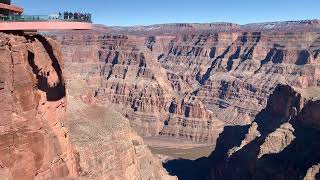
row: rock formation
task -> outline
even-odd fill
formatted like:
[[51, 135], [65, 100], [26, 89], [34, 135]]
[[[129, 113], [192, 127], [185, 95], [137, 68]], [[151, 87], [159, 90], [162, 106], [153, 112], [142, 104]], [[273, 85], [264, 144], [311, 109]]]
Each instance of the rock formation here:
[[[320, 126], [314, 122], [319, 122], [320, 118], [319, 114], [315, 112], [315, 108], [319, 109], [319, 100], [317, 100], [320, 94], [306, 94], [310, 89], [298, 89], [285, 85], [278, 85], [268, 100], [268, 104], [266, 108], [260, 112], [242, 140], [240, 136], [239, 140], [233, 143], [234, 147], [227, 151], [223, 147], [223, 137], [227, 137], [227, 130], [220, 137], [215, 152], [211, 155], [209, 159], [211, 167], [210, 172], [210, 179], [304, 179], [318, 179], [320, 157], [318, 152], [320, 139]], [[247, 129], [244, 125], [242, 128]], [[220, 154], [216, 153], [220, 150]]]
[[0, 175], [8, 179], [49, 179], [58, 178], [109, 179], [172, 179], [162, 168], [159, 160], [154, 158], [142, 140], [131, 128], [143, 136], [160, 136], [216, 145], [215, 151], [209, 157], [193, 161], [183, 160], [169, 161], [166, 166], [170, 173], [185, 179], [283, 179], [287, 177], [294, 179], [319, 179], [319, 141], [320, 121], [319, 117], [320, 47], [319, 20], [293, 22], [253, 24], [241, 26], [229, 23], [156, 25], [151, 27], [107, 28], [99, 27], [92, 31], [49, 34], [61, 43], [62, 53], [56, 41], [40, 36], [26, 36], [0, 35], [0, 71], [1, 123], [0, 136], [1, 140]]
[[[81, 88], [75, 87], [73, 82], [77, 81], [76, 85], [80, 85], [81, 79], [73, 78], [66, 87], [64, 77], [64, 63], [58, 43], [49, 38], [45, 38], [39, 35], [33, 36], [20, 36], [0, 34], [0, 49], [1, 53], [0, 60], [0, 103], [1, 107], [0, 112], [0, 152], [0, 179], [26, 180], [33, 179], [64, 179], [69, 178], [92, 179], [155, 179], [175, 179], [174, 177], [168, 176], [158, 159], [153, 156], [140, 137], [131, 130], [127, 119], [120, 114], [115, 112], [113, 107], [98, 106], [93, 100], [94, 98], [89, 95], [82, 94]], [[66, 89], [69, 99], [67, 104]]]
[[77, 153], [73, 150], [68, 137], [65, 133], [64, 123], [66, 112], [66, 97], [64, 80], [62, 75], [63, 65], [62, 57], [57, 43], [49, 39], [48, 40], [40, 36], [17, 36], [0, 34], [0, 68], [1, 80], [0, 91], [1, 103], [0, 118], [1, 126], [0, 137], [1, 141], [0, 172], [2, 178], [15, 179], [45, 179], [67, 177], [77, 177], [79, 170]]
[[225, 126], [217, 141], [214, 152], [207, 158], [202, 158], [195, 160], [173, 160], [169, 161], [164, 165], [171, 174], [175, 174], [181, 179], [199, 180], [226, 179], [248, 180], [265, 179], [303, 179], [314, 180], [319, 179], [319, 168], [320, 156], [319, 152], [320, 132], [319, 126], [315, 122], [319, 122], [320, 116], [315, 112], [315, 108], [319, 111], [318, 107], [320, 94], [319, 87], [299, 88], [279, 84], [268, 98], [268, 102], [266, 107], [255, 116], [254, 122], [249, 125], [239, 125]]
[[[157, 57], [150, 49], [150, 45], [145, 43], [145, 38], [126, 36], [103, 36], [99, 35], [95, 36], [81, 36], [76, 35], [70, 36], [57, 37], [63, 46], [63, 53], [66, 59], [67, 76], [71, 77], [75, 76], [86, 80], [90, 94], [100, 103], [110, 102], [114, 105], [119, 106], [119, 111], [129, 119], [131, 125], [140, 135], [147, 136], [155, 136], [160, 135], [188, 139], [203, 142], [214, 142], [219, 133], [223, 128], [223, 123], [216, 119], [208, 109], [193, 95], [180, 92], [174, 88], [167, 74], [167, 70], [157, 61]], [[162, 37], [162, 44], [156, 44], [153, 48], [161, 49], [166, 48], [165, 43], [173, 37]]]
[[125, 180], [176, 180], [176, 178], [168, 175], [158, 158], [152, 155], [149, 149], [144, 143], [142, 139], [131, 128], [129, 122], [123, 115], [115, 111], [115, 107], [110, 103], [106, 102], [102, 105], [95, 101], [95, 98], [88, 93], [86, 82], [79, 77], [72, 76], [67, 76], [66, 80], [68, 85], [67, 88], [68, 106], [67, 110], [68, 114], [66, 125], [68, 127], [70, 140], [75, 149], [79, 154], [79, 165], [81, 169], [80, 177], [87, 179], [102, 179]]
[[170, 173], [182, 179], [276, 179], [315, 179], [319, 178], [319, 118], [319, 85], [320, 81], [319, 58], [320, 47], [319, 20], [252, 24], [241, 26], [226, 23], [216, 25], [186, 24], [160, 25], [145, 27], [109, 27], [104, 31], [94, 32], [51, 35], [62, 43], [66, 64], [70, 74], [84, 79], [88, 86], [87, 96], [94, 96], [94, 101], [115, 105], [121, 113], [129, 119], [131, 126], [144, 136], [160, 136], [214, 144], [216, 148], [210, 157], [196, 160], [170, 160], [164, 165]]
[[66, 60], [66, 66], [70, 74], [80, 76], [87, 81], [90, 92], [100, 103], [109, 102], [120, 107], [121, 111], [130, 121], [131, 126], [142, 136], [163, 136], [213, 144], [225, 125], [242, 125], [251, 124], [257, 114], [266, 106], [267, 98], [278, 83], [288, 84], [293, 86], [302, 88], [319, 85], [319, 47], [320, 43], [319, 22], [315, 20], [307, 21], [253, 24], [241, 26], [227, 23], [209, 24], [184, 24], [156, 25], [148, 27], [108, 27], [103, 31], [100, 26], [96, 30], [83, 33], [61, 33], [50, 35], [60, 41], [64, 49], [63, 54]]

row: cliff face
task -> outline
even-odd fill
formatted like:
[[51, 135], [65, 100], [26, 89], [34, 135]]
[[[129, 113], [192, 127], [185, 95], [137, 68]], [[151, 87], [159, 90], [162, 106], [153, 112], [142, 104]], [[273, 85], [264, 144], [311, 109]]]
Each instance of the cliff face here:
[[156, 47], [159, 49], [167, 49], [166, 42], [173, 37], [162, 37], [162, 44], [157, 44], [152, 47], [146, 42], [145, 38], [126, 36], [106, 36], [65, 36], [60, 39], [62, 43], [66, 60], [66, 68], [69, 70], [67, 77], [78, 77], [86, 80], [90, 94], [100, 103], [110, 102], [120, 108], [122, 113], [130, 120], [130, 123], [139, 134], [145, 136], [156, 136], [158, 135], [179, 137], [204, 142], [213, 142], [223, 127], [221, 122], [215, 118], [212, 114], [203, 104], [190, 94], [177, 91], [173, 86], [168, 77], [167, 71], [157, 60], [157, 56], [149, 49]]
[[268, 98], [267, 106], [257, 114], [253, 122], [249, 125], [239, 125], [225, 126], [216, 143], [215, 149], [208, 158], [204, 157], [193, 161], [189, 160], [173, 160], [166, 163], [165, 166], [170, 173], [177, 175], [179, 179], [204, 180], [215, 179], [213, 180], [236, 179], [238, 180], [275, 179], [283, 180], [288, 179], [297, 179], [314, 180], [319, 179], [320, 159], [319, 149], [320, 135], [320, 127], [318, 123], [320, 121], [319, 110], [320, 87], [297, 88], [287, 85], [278, 85]]
[[[319, 87], [315, 88], [297, 89], [287, 85], [278, 85], [272, 94], [269, 98], [267, 107], [258, 114], [255, 119], [253, 124], [248, 127], [242, 127], [242, 129], [248, 129], [244, 136], [240, 136], [236, 141], [228, 147], [223, 147], [223, 142], [229, 131], [225, 131], [219, 138], [219, 142], [214, 153], [210, 157], [210, 173], [212, 179], [286, 179], [318, 179], [320, 157], [318, 152], [319, 148], [320, 127], [318, 123], [320, 121], [319, 110], [319, 100], [320, 94], [314, 92], [319, 92]], [[230, 127], [229, 134], [232, 130], [238, 134], [240, 130]]]
[[151, 154], [150, 150], [144, 143], [141, 137], [136, 134], [130, 126], [129, 121], [120, 113], [115, 111], [116, 107], [111, 103], [107, 101], [100, 104], [91, 93], [87, 83], [81, 76], [71, 76], [67, 75], [66, 80], [68, 85], [67, 88], [68, 106], [67, 110], [68, 114], [68, 120], [66, 124], [69, 130], [70, 140], [75, 149], [79, 154], [79, 165], [81, 169], [80, 177], [87, 179], [108, 179], [123, 180], [121, 179], [136, 180], [140, 179], [145, 180], [175, 180], [176, 178], [168, 175], [162, 166], [161, 162]]
[[180, 87], [185, 87], [191, 84], [197, 86], [189, 90], [195, 96], [210, 110], [221, 120], [228, 124], [244, 124], [249, 122], [245, 119], [250, 119], [266, 105], [266, 99], [277, 83], [285, 83], [301, 87], [314, 86], [318, 85], [319, 78], [317, 76], [319, 72], [317, 52], [319, 35], [314, 33], [290, 34], [236, 33], [220, 33], [213, 35], [186, 35], [180, 38], [171, 41], [169, 52], [165, 52], [159, 59], [162, 65], [171, 73], [172, 81]]
[[[0, 34], [0, 49], [1, 53], [0, 60], [0, 103], [1, 107], [0, 114], [0, 173], [1, 179], [56, 179], [63, 178], [102, 179], [176, 179], [168, 176], [158, 159], [154, 158], [140, 137], [135, 134], [131, 129], [126, 118], [115, 112], [113, 107], [105, 107], [96, 105], [91, 96], [82, 94], [81, 87], [75, 87], [71, 80], [66, 88], [63, 71], [64, 65], [58, 43], [50, 39], [39, 36], [16, 36], [4, 34]], [[73, 79], [78, 86], [82, 79]], [[66, 91], [67, 89], [69, 99], [67, 104]]]
[[[158, 25], [151, 28], [157, 33], [151, 36], [148, 32], [150, 27], [112, 28], [108, 30], [114, 34], [126, 33], [136, 35], [113, 35], [99, 32], [96, 36], [94, 32], [80, 35], [75, 33], [67, 35], [59, 34], [54, 37], [62, 43], [67, 66], [72, 76], [80, 76], [86, 80], [95, 99], [101, 102], [108, 101], [122, 108], [121, 112], [130, 120], [130, 124], [143, 136], [165, 136], [209, 143], [214, 143], [224, 125], [241, 125], [250, 124], [258, 113], [266, 106], [267, 98], [278, 83], [287, 84], [302, 88], [319, 85], [319, 54], [320, 36], [314, 28], [318, 27], [317, 22], [295, 22], [275, 23], [270, 31], [265, 30], [270, 24], [264, 24], [248, 25], [244, 27], [233, 26], [226, 24], [184, 25]], [[298, 31], [294, 31], [290, 26], [301, 27]], [[182, 26], [183, 33], [178, 30], [177, 26]], [[202, 29], [209, 29], [210, 34]], [[142, 33], [136, 34], [139, 28]], [[195, 31], [188, 31], [183, 29], [192, 29]], [[259, 32], [252, 32], [253, 28]]]
[[1, 127], [0, 136], [1, 142], [0, 171], [1, 177], [12, 179], [44, 179], [66, 177], [64, 176], [74, 177], [78, 175], [77, 154], [72, 150], [68, 136], [65, 135], [64, 120], [66, 113], [66, 101], [65, 86], [62, 74], [63, 64], [62, 58], [57, 43], [39, 36], [33, 37], [25, 36], [27, 37], [0, 34], [0, 48], [1, 53], [0, 60], [0, 95], [1, 99], [0, 122]]

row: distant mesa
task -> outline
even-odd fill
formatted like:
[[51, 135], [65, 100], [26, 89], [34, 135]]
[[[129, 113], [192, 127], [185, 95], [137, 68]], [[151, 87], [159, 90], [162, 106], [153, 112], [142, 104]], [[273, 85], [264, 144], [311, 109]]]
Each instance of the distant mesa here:
[[81, 13], [75, 12], [77, 13], [65, 12], [56, 14], [48, 15], [23, 15], [24, 8], [19, 7], [11, 4], [11, 0], [0, 0], [0, 31], [28, 31], [51, 30], [88, 30], [92, 29], [91, 14], [87, 13]]
[[[228, 32], [226, 33], [235, 32], [251, 32], [274, 33], [281, 32], [285, 33], [306, 32], [320, 32], [320, 20], [316, 19], [310, 20], [288, 21], [272, 22], [254, 23], [246, 24], [242, 25], [233, 23], [226, 22], [206, 23], [177, 23], [163, 24], [159, 24], [144, 26], [136, 25], [138, 26], [112, 26], [108, 27], [108, 31], [112, 33], [136, 35], [140, 36], [151, 35], [149, 36], [158, 35], [168, 35], [189, 34], [202, 34], [215, 33]], [[101, 25], [97, 26], [96, 24], [93, 29], [97, 28], [101, 29]]]

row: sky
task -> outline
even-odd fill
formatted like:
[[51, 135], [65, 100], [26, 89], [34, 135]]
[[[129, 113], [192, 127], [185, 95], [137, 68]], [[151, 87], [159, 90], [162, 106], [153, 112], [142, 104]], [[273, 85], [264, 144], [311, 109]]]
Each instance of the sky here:
[[25, 14], [30, 15], [40, 15], [53, 14], [59, 12], [69, 11], [74, 12], [87, 12], [93, 14], [93, 22], [96, 24], [104, 24], [108, 26], [120, 26], [143, 25], [170, 23], [197, 23], [220, 22], [230, 22], [242, 24], [261, 22], [313, 19], [320, 19], [320, 0], [12, 0], [12, 4], [21, 6], [25, 8]]

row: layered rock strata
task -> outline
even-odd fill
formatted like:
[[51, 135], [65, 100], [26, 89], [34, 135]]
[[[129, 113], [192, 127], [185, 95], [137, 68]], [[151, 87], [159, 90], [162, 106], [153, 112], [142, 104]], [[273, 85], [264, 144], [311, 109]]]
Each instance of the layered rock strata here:
[[[230, 30], [220, 23], [221, 30], [215, 26], [203, 25], [187, 25], [182, 27], [194, 29], [196, 31], [176, 32], [176, 25], [155, 26], [157, 34], [151, 35], [147, 33], [131, 33], [127, 31], [136, 32], [135, 28], [129, 28], [125, 31], [115, 28], [107, 29], [114, 34], [100, 32], [96, 35], [89, 33], [83, 35], [75, 34], [69, 35], [59, 34], [54, 36], [62, 43], [66, 60], [66, 65], [70, 74], [79, 75], [87, 81], [92, 94], [101, 102], [108, 101], [123, 108], [121, 112], [129, 119], [132, 126], [143, 136], [165, 136], [209, 143], [213, 143], [224, 125], [241, 125], [250, 124], [258, 113], [266, 106], [267, 98], [278, 83], [288, 84], [293, 86], [302, 88], [319, 85], [319, 51], [320, 35], [312, 27], [317, 27], [317, 21], [305, 22], [291, 22], [277, 23], [267, 32], [265, 27], [269, 24], [258, 24], [245, 27], [237, 27], [241, 30]], [[283, 28], [290, 25], [301, 27], [299, 32]], [[148, 28], [140, 27], [141, 32], [149, 31]], [[213, 30], [212, 32], [202, 31], [204, 27]], [[125, 32], [132, 35], [115, 35]], [[259, 32], [252, 32], [253, 28]], [[275, 32], [278, 28], [281, 32]]]
[[247, 124], [266, 104], [266, 99], [277, 83], [285, 83], [299, 87], [317, 86], [319, 82], [319, 69], [317, 52], [319, 35], [315, 33], [293, 34], [276, 34], [272, 35], [260, 33], [219, 33], [215, 35], [187, 35], [182, 38], [173, 40], [170, 45], [170, 51], [162, 55], [159, 59], [163, 67], [173, 74], [169, 78], [177, 88], [190, 85], [194, 85], [188, 90], [221, 120], [229, 124]]
[[70, 141], [79, 155], [80, 179], [133, 180], [176, 180], [176, 178], [168, 175], [158, 158], [154, 157], [143, 141], [131, 128], [128, 120], [121, 114], [115, 111], [111, 103], [102, 105], [98, 105], [90, 94], [86, 94], [86, 82], [80, 79], [75, 78], [71, 79], [67, 78], [68, 86], [67, 92], [68, 96], [68, 119], [66, 126], [69, 130]]
[[[268, 100], [268, 104], [266, 108], [257, 115], [254, 122], [250, 127], [243, 139], [240, 138], [233, 143], [234, 147], [227, 151], [223, 147], [223, 137], [227, 137], [227, 130], [219, 137], [221, 144], [217, 146], [215, 151], [210, 157], [211, 167], [209, 179], [299, 179], [318, 179], [319, 175], [319, 167], [320, 157], [318, 151], [320, 147], [319, 144], [320, 127], [316, 122], [320, 122], [319, 109], [319, 99], [320, 93], [309, 94], [309, 88], [305, 89], [298, 89], [285, 85], [280, 85], [275, 88], [273, 93]], [[312, 88], [317, 90], [319, 93], [319, 88]], [[243, 129], [248, 129], [244, 125]]]
[[62, 75], [63, 63], [58, 44], [50, 39], [46, 39], [40, 36], [17, 36], [0, 34], [0, 98], [1, 109], [0, 110], [0, 169], [1, 178], [16, 179], [49, 179], [67, 177], [77, 177], [79, 172], [78, 161], [78, 154], [74, 151], [67, 135], [64, 125], [66, 110], [66, 99], [64, 79]]
[[[168, 75], [167, 71], [157, 60], [157, 56], [149, 48], [166, 49], [165, 43], [173, 37], [162, 37], [162, 43], [151, 46], [144, 38], [127, 36], [76, 36], [71, 36], [57, 37], [62, 43], [66, 60], [66, 66], [70, 77], [77, 76], [85, 79], [88, 85], [89, 92], [99, 103], [109, 102], [120, 107], [120, 112], [129, 118], [131, 125], [140, 135], [147, 136], [156, 136], [161, 135], [198, 141], [203, 142], [214, 142], [216, 137], [223, 127], [222, 123], [212, 115], [212, 113], [199, 101], [193, 95], [181, 93], [173, 87]], [[83, 49], [84, 43], [87, 48]]]
[[[64, 77], [64, 63], [58, 43], [49, 38], [45, 38], [39, 35], [33, 36], [19, 36], [0, 34], [0, 103], [1, 107], [0, 114], [0, 179], [24, 180], [39, 179], [120, 179], [155, 179], [177, 179], [167, 175], [159, 160], [153, 156], [140, 137], [131, 130], [127, 120], [121, 114], [114, 112], [113, 107], [108, 108], [96, 105], [93, 97], [81, 92], [82, 86], [75, 88], [71, 82], [66, 87]], [[74, 78], [75, 84], [80, 85], [81, 79]], [[68, 93], [69, 102], [67, 104], [66, 89]]]

